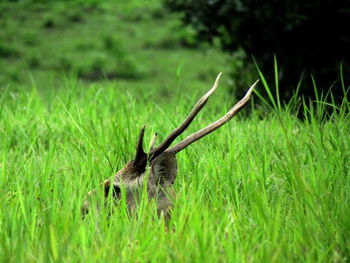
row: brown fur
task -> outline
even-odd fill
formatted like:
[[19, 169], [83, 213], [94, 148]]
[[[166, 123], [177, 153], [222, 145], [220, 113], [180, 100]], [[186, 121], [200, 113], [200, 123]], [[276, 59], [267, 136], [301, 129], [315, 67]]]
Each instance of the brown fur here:
[[[175, 154], [171, 153], [163, 153], [156, 158], [149, 167], [149, 177], [147, 181], [147, 192], [149, 199], [155, 199], [157, 203], [158, 216], [164, 216], [166, 220], [170, 218], [172, 206], [172, 202], [175, 198], [175, 193], [173, 189], [173, 183], [176, 177], [177, 171], [177, 166]], [[120, 188], [125, 188], [126, 196], [126, 203], [130, 212], [132, 212], [136, 209], [139, 202], [141, 192], [144, 186], [146, 178], [146, 172], [142, 173], [135, 167], [133, 161], [129, 161], [126, 166], [116, 173], [113, 179], [106, 180], [101, 185], [104, 191], [105, 198], [107, 198], [110, 191], [109, 188], [113, 185], [114, 189], [112, 190], [113, 196], [116, 200], [121, 199]], [[91, 200], [96, 195], [97, 191], [94, 189], [88, 193], [88, 196], [84, 202], [81, 210], [83, 215], [87, 214], [91, 208]]]

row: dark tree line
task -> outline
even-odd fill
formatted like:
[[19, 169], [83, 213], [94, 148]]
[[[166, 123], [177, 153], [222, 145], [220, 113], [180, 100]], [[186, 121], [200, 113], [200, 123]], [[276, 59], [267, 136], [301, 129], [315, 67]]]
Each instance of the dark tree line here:
[[220, 38], [223, 49], [231, 52], [241, 48], [248, 54], [253, 56], [265, 74], [267, 78], [273, 78], [273, 58], [276, 54], [280, 71], [280, 84], [282, 95], [285, 99], [292, 95], [290, 91], [295, 88], [303, 71], [305, 78], [301, 90], [302, 95], [313, 97], [314, 92], [311, 82], [311, 73], [316, 81], [319, 92], [327, 92], [333, 83], [332, 94], [339, 99], [344, 95], [339, 79], [340, 73], [340, 65], [343, 64], [343, 73], [346, 78], [349, 74], [350, 50], [350, 1], [311, 0], [307, 1], [299, 0], [271, 0], [267, 1], [253, 0], [165, 0], [166, 6], [176, 12], [182, 12], [184, 23], [192, 25], [197, 33], [198, 40], [211, 42], [216, 38]]

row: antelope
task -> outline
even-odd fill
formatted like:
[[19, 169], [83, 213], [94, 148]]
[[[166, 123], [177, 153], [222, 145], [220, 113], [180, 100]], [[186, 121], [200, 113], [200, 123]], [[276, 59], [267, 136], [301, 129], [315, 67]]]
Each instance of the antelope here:
[[[104, 194], [104, 198], [112, 197], [116, 205], [123, 195], [129, 212], [135, 211], [141, 198], [142, 191], [146, 191], [149, 199], [155, 198], [158, 216], [164, 216], [167, 221], [170, 217], [175, 195], [173, 187], [177, 174], [177, 165], [176, 154], [184, 149], [191, 144], [221, 127], [235, 116], [248, 102], [255, 87], [259, 80], [256, 81], [249, 89], [245, 96], [222, 117], [204, 128], [192, 134], [175, 145], [170, 147], [174, 140], [187, 129], [196, 116], [205, 105], [210, 97], [217, 88], [221, 76], [221, 72], [217, 77], [213, 86], [197, 103], [181, 125], [170, 133], [166, 139], [156, 147], [154, 146], [157, 135], [153, 136], [150, 149], [147, 154], [143, 148], [143, 142], [145, 127], [141, 128], [136, 148], [135, 158], [129, 162], [111, 178], [104, 181], [101, 185], [101, 189], [97, 189], [90, 191], [82, 206], [81, 211], [83, 215], [86, 215], [91, 207], [91, 200], [96, 193]], [[125, 189], [124, 195], [121, 189]], [[148, 173], [146, 172], [148, 167]]]

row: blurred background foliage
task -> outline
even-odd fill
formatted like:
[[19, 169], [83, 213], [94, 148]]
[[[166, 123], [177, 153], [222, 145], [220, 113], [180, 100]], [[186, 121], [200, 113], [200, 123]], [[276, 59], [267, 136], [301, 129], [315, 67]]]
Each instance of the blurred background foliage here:
[[339, 99], [345, 95], [339, 82], [339, 70], [342, 63], [345, 79], [349, 77], [349, 31], [346, 27], [350, 17], [350, 1], [270, 1], [262, 3], [257, 0], [149, 0], [110, 1], [86, 0], [62, 1], [4, 0], [0, 2], [0, 85], [4, 87], [22, 84], [30, 84], [45, 88], [59, 86], [62, 78], [75, 78], [87, 82], [107, 81], [128, 83], [132, 89], [135, 83], [151, 90], [154, 82], [156, 87], [162, 86], [162, 90], [170, 90], [182, 83], [202, 84], [212, 80], [219, 71], [229, 72], [231, 77], [227, 83], [238, 96], [258, 76], [252, 55], [268, 80], [274, 82], [274, 56], [276, 55], [279, 66], [280, 91], [282, 98], [287, 99], [292, 95], [303, 72], [305, 78], [300, 93], [313, 99], [314, 88], [311, 82], [311, 73], [316, 81], [318, 90], [325, 93], [332, 87], [333, 95]]
[[289, 98], [304, 71], [307, 78], [302, 87], [301, 92], [308, 97], [313, 96], [314, 92], [312, 88], [310, 74], [316, 79], [319, 91], [327, 92], [333, 84], [332, 94], [339, 97], [344, 95], [340, 83], [333, 82], [339, 79], [339, 70], [342, 63], [346, 73], [347, 79], [349, 79], [350, 45], [350, 36], [348, 26], [350, 19], [350, 1], [346, 0], [339, 1], [321, 0], [302, 1], [288, 0], [284, 1], [272, 0], [268, 1], [250, 0], [165, 0], [167, 7], [171, 10], [181, 13], [184, 23], [192, 25], [196, 31], [198, 40], [214, 43], [219, 40], [223, 49], [229, 52], [235, 52], [242, 49], [245, 54], [246, 62], [251, 60], [251, 54], [255, 58], [260, 68], [271, 79], [273, 75], [273, 58], [276, 54], [280, 65], [279, 76], [283, 98]]

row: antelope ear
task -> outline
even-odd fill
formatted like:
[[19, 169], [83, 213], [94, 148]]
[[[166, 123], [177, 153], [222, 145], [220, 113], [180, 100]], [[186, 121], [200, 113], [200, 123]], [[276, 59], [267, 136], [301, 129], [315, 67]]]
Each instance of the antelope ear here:
[[176, 157], [174, 153], [164, 152], [158, 156], [152, 161], [151, 166], [151, 171], [150, 180], [155, 180], [155, 183], [163, 185], [166, 184], [172, 184], [175, 180], [177, 173], [177, 164]]

